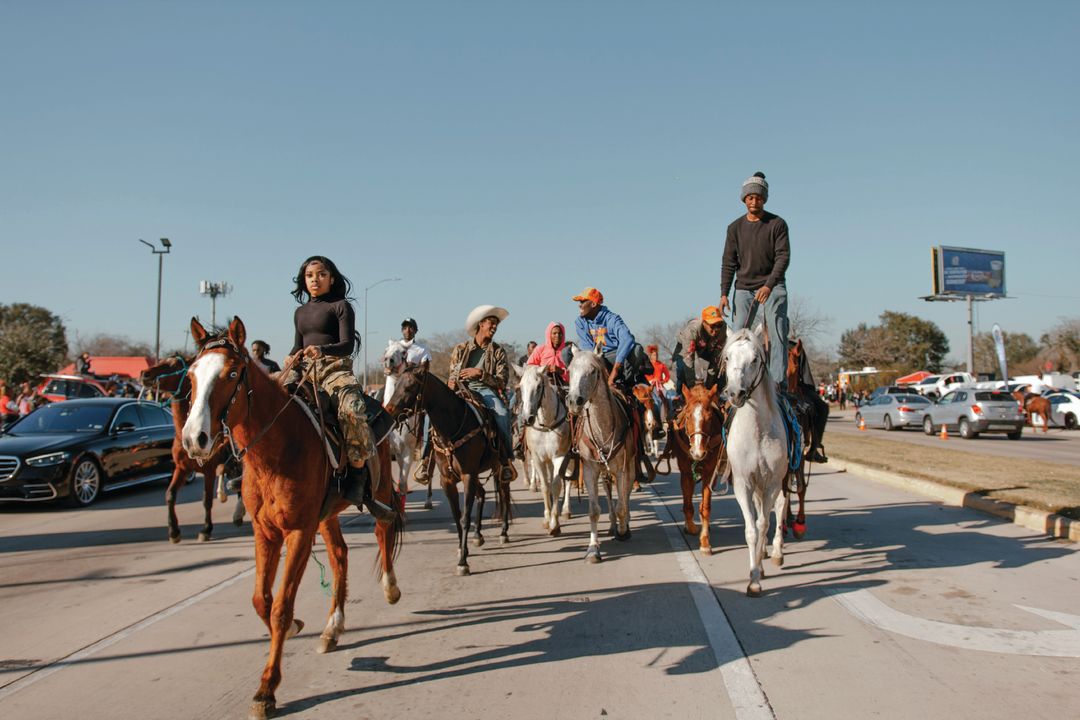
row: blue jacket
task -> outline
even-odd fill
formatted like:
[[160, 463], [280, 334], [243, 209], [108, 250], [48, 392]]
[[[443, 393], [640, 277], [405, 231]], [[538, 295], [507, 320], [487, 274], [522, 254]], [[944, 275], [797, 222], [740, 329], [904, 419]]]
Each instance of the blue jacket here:
[[620, 316], [610, 311], [605, 305], [601, 305], [596, 315], [590, 320], [580, 316], [576, 319], [575, 323], [581, 350], [592, 350], [601, 336], [603, 340], [603, 352], [616, 351], [616, 363], [622, 364], [632, 351], [636, 342], [634, 336]]

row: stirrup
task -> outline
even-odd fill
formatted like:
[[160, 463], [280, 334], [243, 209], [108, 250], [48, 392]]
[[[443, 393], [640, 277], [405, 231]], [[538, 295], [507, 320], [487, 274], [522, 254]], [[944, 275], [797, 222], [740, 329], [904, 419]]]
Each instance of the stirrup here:
[[517, 477], [517, 473], [512, 463], [508, 463], [501, 466], [499, 473], [499, 481], [504, 484], [511, 484]]
[[431, 479], [430, 475], [428, 472], [428, 463], [425, 459], [421, 459], [416, 469], [413, 473], [413, 480], [423, 486], [427, 486]]

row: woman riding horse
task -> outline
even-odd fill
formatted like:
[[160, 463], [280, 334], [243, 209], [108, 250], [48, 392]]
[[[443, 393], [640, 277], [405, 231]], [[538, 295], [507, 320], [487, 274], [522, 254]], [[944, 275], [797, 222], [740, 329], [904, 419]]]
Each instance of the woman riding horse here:
[[349, 296], [351, 283], [326, 256], [312, 256], [303, 261], [295, 279], [296, 287], [291, 293], [301, 305], [294, 313], [295, 342], [279, 382], [287, 386], [301, 382], [303, 378], [311, 376], [319, 387], [335, 402], [350, 468], [341, 489], [342, 497], [359, 507], [366, 507], [376, 518], [391, 520], [395, 515], [394, 511], [372, 499], [372, 485], [378, 484], [378, 468], [375, 462], [370, 469], [365, 469], [366, 462], [375, 454], [375, 442], [368, 422], [362, 389], [352, 370], [352, 355], [359, 342], [353, 309]]

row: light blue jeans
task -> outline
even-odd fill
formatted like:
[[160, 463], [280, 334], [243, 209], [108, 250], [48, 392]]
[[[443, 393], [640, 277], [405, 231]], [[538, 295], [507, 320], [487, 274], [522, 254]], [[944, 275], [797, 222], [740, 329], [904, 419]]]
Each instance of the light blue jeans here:
[[496, 392], [486, 386], [469, 385], [479, 395], [485, 406], [493, 412], [497, 428], [508, 448], [512, 446], [510, 423], [511, 418], [506, 406]]
[[[770, 344], [768, 370], [774, 382], [786, 385], [787, 353], [788, 345], [789, 323], [787, 315], [787, 295], [785, 285], [781, 283], [774, 287], [764, 305], [764, 310]], [[762, 306], [753, 303], [754, 291], [736, 289], [732, 303], [732, 316], [730, 327], [733, 332], [746, 327], [754, 328]]]

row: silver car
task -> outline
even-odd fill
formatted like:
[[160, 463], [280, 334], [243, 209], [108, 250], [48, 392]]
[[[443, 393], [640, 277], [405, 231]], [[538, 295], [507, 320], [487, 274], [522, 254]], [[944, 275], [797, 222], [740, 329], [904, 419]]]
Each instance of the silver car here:
[[1010, 440], [1020, 440], [1025, 419], [1016, 400], [1005, 392], [965, 388], [949, 392], [927, 410], [923, 419], [924, 433], [934, 435], [943, 425], [953, 431], [957, 431], [964, 439], [972, 439], [985, 432], [1004, 432]]
[[916, 394], [883, 394], [873, 398], [860, 407], [855, 417], [856, 425], [861, 420], [865, 421], [867, 427], [881, 427], [888, 431], [910, 426], [918, 427], [922, 424], [924, 411], [931, 405], [930, 401]]

